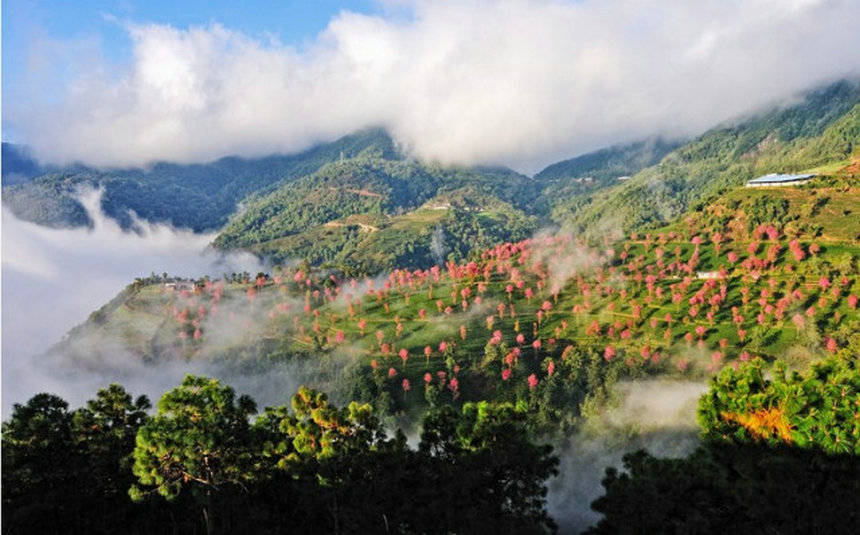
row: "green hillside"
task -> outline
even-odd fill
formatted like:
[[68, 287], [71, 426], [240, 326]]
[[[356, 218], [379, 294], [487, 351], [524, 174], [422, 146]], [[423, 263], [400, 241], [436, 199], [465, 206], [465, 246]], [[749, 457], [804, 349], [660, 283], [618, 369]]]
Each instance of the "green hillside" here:
[[[137, 281], [113, 306], [67, 339], [58, 350], [90, 360], [98, 339], [118, 340], [144, 360], [213, 359], [253, 368], [279, 362], [304, 363], [308, 381], [351, 398], [375, 400], [383, 414], [417, 417], [429, 405], [487, 399], [528, 403], [535, 415], [534, 426], [553, 431], [573, 426], [611, 400], [612, 385], [619, 380], [654, 376], [700, 379], [755, 356], [801, 369], [831, 351], [860, 349], [858, 314], [860, 241], [853, 234], [860, 223], [857, 188], [829, 187], [826, 176], [821, 184], [761, 190], [733, 189], [717, 202], [690, 212], [676, 223], [650, 233], [637, 233], [618, 243], [591, 247], [583, 240], [564, 233], [498, 245], [465, 262], [419, 270], [394, 270], [378, 279], [344, 277], [304, 267], [278, 268], [270, 275], [232, 275], [220, 280], [201, 280], [192, 288], [176, 291], [158, 280]], [[383, 236], [390, 228], [392, 242], [412, 217], [427, 216], [420, 229], [435, 225], [446, 216], [426, 206], [373, 231], [373, 220], [352, 215], [331, 229], [357, 228], [356, 252], [370, 236]]]
[[4, 204], [21, 218], [45, 225], [58, 227], [88, 225], [86, 213], [76, 199], [78, 189], [85, 186], [103, 188], [102, 210], [126, 227], [132, 223], [127, 211], [132, 211], [145, 220], [166, 223], [198, 231], [218, 229], [224, 225], [239, 203], [251, 194], [268, 191], [283, 183], [314, 172], [327, 163], [364, 154], [372, 154], [389, 158], [398, 158], [390, 137], [381, 130], [367, 130], [292, 156], [274, 156], [252, 160], [230, 157], [206, 164], [183, 165], [159, 163], [146, 170], [139, 169], [104, 171], [73, 167], [36, 178], [26, 183], [3, 187]]
[[277, 261], [296, 259], [333, 266], [348, 272], [371, 273], [403, 266], [426, 267], [448, 258], [463, 259], [473, 250], [511, 239], [524, 239], [538, 228], [537, 219], [526, 214], [533, 211], [539, 194], [528, 177], [506, 170], [451, 168], [425, 164], [410, 160], [389, 160], [373, 155], [328, 164], [318, 171], [247, 203], [243, 211], [228, 224], [213, 243], [220, 248], [245, 248]]
[[552, 206], [563, 200], [568, 203], [601, 189], [616, 185], [642, 170], [657, 164], [670, 152], [680, 146], [681, 142], [670, 142], [659, 138], [604, 149], [552, 164], [535, 175], [535, 180], [542, 185], [545, 197]]
[[520, 240], [527, 238], [537, 230], [536, 220], [507, 204], [492, 197], [482, 199], [470, 191], [456, 190], [457, 199], [452, 201], [452, 195], [445, 194], [433, 198], [419, 208], [401, 215], [365, 214], [353, 215], [312, 227], [298, 233], [248, 246], [246, 249], [276, 263], [282, 263], [292, 259], [300, 259], [313, 265], [355, 274], [378, 273], [392, 270], [400, 266], [427, 266], [444, 262], [448, 257], [458, 262], [469, 257], [475, 249], [486, 248], [509, 239]]
[[697, 203], [713, 201], [729, 189], [757, 176], [773, 172], [796, 172], [839, 161], [845, 161], [857, 151], [860, 134], [860, 88], [856, 82], [840, 82], [829, 87], [808, 93], [800, 102], [747, 119], [736, 124], [719, 127], [667, 154], [659, 164], [643, 170], [622, 184], [595, 192], [587, 198], [562, 199], [553, 206], [552, 219], [575, 231], [596, 234], [656, 228], [670, 222]]

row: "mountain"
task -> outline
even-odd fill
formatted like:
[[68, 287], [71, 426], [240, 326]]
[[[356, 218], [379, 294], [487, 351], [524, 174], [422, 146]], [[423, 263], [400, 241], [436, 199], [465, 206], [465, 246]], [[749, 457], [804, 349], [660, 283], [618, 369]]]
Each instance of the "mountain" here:
[[[446, 167], [405, 157], [384, 130], [369, 129], [296, 155], [252, 159], [226, 158], [207, 164], [191, 165], [157, 164], [147, 170], [98, 171], [82, 169], [57, 170], [29, 181], [4, 187], [4, 203], [21, 218], [52, 226], [88, 225], [90, 221], [75, 197], [82, 186], [103, 188], [102, 209], [127, 227], [132, 225], [131, 211], [144, 220], [164, 222], [198, 231], [220, 230], [214, 244], [221, 249], [245, 249], [276, 262], [303, 260], [345, 273], [372, 273], [402, 267], [425, 268], [451, 258], [457, 262], [494, 243], [521, 240], [541, 228], [560, 226], [590, 238], [611, 237], [665, 226], [687, 211], [714, 201], [730, 188], [762, 173], [799, 171], [847, 163], [860, 141], [860, 83], [844, 81], [808, 93], [791, 103], [716, 128], [685, 144], [655, 139], [608, 148], [553, 164], [531, 178], [507, 169]], [[24, 157], [12, 156], [12, 167], [37, 172]]]
[[456, 260], [464, 258], [477, 245], [488, 246], [511, 238], [524, 239], [538, 228], [535, 218], [529, 216], [538, 195], [529, 178], [506, 169], [473, 169], [437, 166], [406, 159], [390, 160], [372, 154], [328, 164], [315, 173], [282, 186], [271, 193], [249, 201], [222, 231], [214, 243], [217, 247], [250, 249], [274, 259], [299, 258], [337, 263], [340, 268], [376, 271], [403, 266], [427, 267], [445, 260], [450, 251]]
[[[409, 213], [439, 191], [478, 186], [484, 195], [490, 195], [519, 211], [514, 218], [520, 222], [532, 217], [531, 228], [558, 225], [592, 237], [652, 229], [671, 222], [688, 209], [713, 200], [729, 188], [763, 173], [800, 171], [835, 162], [846, 163], [860, 140], [860, 85], [845, 81], [808, 93], [793, 103], [716, 128], [685, 144], [656, 139], [605, 149], [553, 164], [529, 180], [511, 173], [487, 177], [487, 170], [448, 169], [410, 160], [361, 159], [333, 164], [246, 205], [247, 211], [234, 218], [216, 240], [216, 246], [248, 248], [276, 259], [299, 258], [332, 262], [341, 267], [388, 268], [395, 266], [427, 267], [430, 256], [427, 252], [434, 229], [443, 227], [438, 219], [426, 215], [414, 218], [426, 222], [418, 236], [405, 234], [403, 243], [420, 251], [411, 256], [397, 253], [380, 262], [366, 262], [354, 256], [360, 242], [377, 254], [370, 237], [400, 215]], [[481, 227], [458, 242], [455, 236], [448, 236], [459, 250], [459, 243], [488, 244], [474, 239]], [[520, 233], [488, 232], [495, 240], [518, 240]], [[469, 219], [469, 212], [461, 210], [454, 219]], [[363, 226], [356, 226], [356, 215], [367, 218]], [[311, 251], [329, 246], [327, 253]]]
[[808, 93], [798, 101], [712, 130], [669, 153], [657, 164], [638, 172], [630, 179], [613, 187], [602, 189], [576, 200], [563, 199], [553, 205], [551, 218], [575, 231], [593, 234], [655, 228], [673, 220], [689, 208], [720, 195], [729, 187], [739, 185], [751, 178], [773, 172], [798, 172], [833, 162], [847, 162], [860, 146], [860, 84], [856, 81], [843, 81]]
[[[660, 140], [651, 140], [603, 150], [552, 165], [532, 178], [504, 169], [446, 167], [405, 159], [359, 158], [331, 163], [313, 174], [281, 187], [268, 195], [254, 198], [221, 232], [215, 242], [218, 247], [247, 249], [277, 262], [297, 258], [328, 265], [350, 272], [374, 272], [407, 266], [426, 267], [450, 258], [457, 261], [467, 258], [470, 251], [490, 247], [496, 243], [524, 239], [543, 226], [555, 224], [549, 219], [550, 207], [563, 199], [580, 197], [597, 188], [614, 184], [619, 176], [634, 173], [656, 162], [678, 145]], [[595, 178], [583, 181], [584, 174]]]
[[579, 194], [614, 185], [647, 167], [650, 167], [660, 162], [664, 156], [681, 145], [680, 141], [667, 141], [660, 138], [654, 138], [633, 143], [606, 148], [552, 164], [535, 175], [535, 179], [543, 183], [566, 185], [572, 193]]
[[369, 152], [392, 158], [397, 157], [390, 139], [382, 130], [371, 129], [347, 136], [335, 142], [321, 145], [296, 155], [248, 159], [229, 157], [206, 164], [183, 165], [159, 163], [148, 169], [133, 169], [106, 171], [75, 168], [56, 170], [25, 183], [4, 187], [3, 194], [5, 205], [21, 218], [41, 224], [58, 227], [88, 225], [85, 212], [76, 199], [77, 192], [81, 187], [103, 188], [102, 209], [126, 227], [132, 224], [131, 211], [144, 220], [167, 223], [197, 231], [213, 230], [222, 227], [239, 204], [249, 195], [266, 191], [280, 184], [314, 172], [327, 163]]
[[20, 218], [55, 227], [90, 225], [87, 215], [77, 198], [82, 188], [102, 188], [102, 210], [128, 228], [133, 224], [132, 212], [144, 220], [168, 223], [198, 231], [222, 229], [214, 245], [224, 249], [244, 248], [276, 262], [294, 258], [329, 265], [345, 272], [371, 273], [406, 265], [426, 267], [449, 258], [464, 259], [474, 248], [487, 247], [501, 241], [525, 239], [539, 228], [540, 194], [529, 178], [506, 169], [441, 167], [404, 158], [385, 131], [373, 128], [292, 156], [275, 156], [252, 160], [225, 158], [209, 164], [190, 165], [158, 164], [147, 170], [132, 169], [106, 172], [86, 169], [57, 170], [24, 183], [4, 187], [5, 205]]
[[508, 240], [522, 240], [532, 235], [538, 228], [535, 218], [494, 197], [484, 197], [468, 188], [434, 197], [412, 211], [391, 215], [367, 213], [348, 216], [306, 228], [297, 233], [248, 245], [243, 248], [278, 263], [293, 259], [303, 259], [311, 264], [336, 269], [344, 273], [363, 274], [389, 271], [399, 266], [427, 266], [442, 264], [449, 258], [458, 261], [468, 258], [473, 252]]
[[26, 148], [3, 141], [2, 146], [2, 177], [2, 186], [24, 183], [38, 176], [49, 172], [49, 168], [43, 166], [31, 156]]

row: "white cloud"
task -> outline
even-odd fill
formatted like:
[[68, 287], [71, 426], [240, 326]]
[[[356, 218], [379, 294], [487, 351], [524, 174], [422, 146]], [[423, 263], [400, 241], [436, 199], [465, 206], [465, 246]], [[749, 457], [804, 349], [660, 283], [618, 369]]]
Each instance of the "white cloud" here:
[[76, 64], [89, 64], [56, 105], [8, 104], [7, 114], [43, 159], [66, 161], [78, 159], [97, 165], [136, 165], [156, 160], [201, 161], [229, 154], [253, 155], [296, 151], [369, 125], [383, 125], [419, 157], [459, 163], [502, 163], [526, 170], [611, 143], [654, 134], [696, 134], [718, 122], [838, 77], [860, 73], [860, 3], [850, 0], [702, 0], [687, 2], [652, 0], [425, 1], [406, 2], [413, 16], [339, 14], [311, 46], [300, 51], [273, 41], [262, 42], [218, 25], [185, 29], [149, 24], [128, 25], [134, 44], [134, 60], [123, 72], [108, 74], [98, 58]]
[[[144, 370], [141, 362], [125, 362], [128, 368], [139, 372], [140, 377], [112, 376], [107, 373], [81, 373], [73, 378], [41, 359], [40, 354], [59, 341], [69, 329], [85, 320], [89, 314], [106, 303], [135, 278], [148, 276], [151, 272], [192, 277], [246, 271], [255, 273], [263, 267], [249, 254], [222, 255], [207, 247], [215, 235], [201, 235], [160, 225], [139, 223], [139, 233], [124, 232], [116, 222], [100, 213], [98, 194], [91, 193], [82, 197], [95, 226], [91, 229], [53, 229], [18, 220], [6, 209], [2, 209], [2, 406], [4, 413], [13, 402], [23, 402], [38, 391], [52, 391], [77, 404], [92, 396], [97, 389], [117, 380], [137, 386], [165, 374], [165, 370]], [[157, 383], [162, 389], [146, 389], [148, 394], [159, 395], [164, 389], [178, 383], [189, 368], [175, 367]], [[123, 359], [118, 351], [115, 359]]]

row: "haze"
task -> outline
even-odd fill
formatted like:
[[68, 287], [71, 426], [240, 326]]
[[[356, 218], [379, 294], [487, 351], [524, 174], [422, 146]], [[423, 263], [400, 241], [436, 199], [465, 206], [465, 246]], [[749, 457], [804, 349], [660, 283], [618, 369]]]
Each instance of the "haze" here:
[[[196, 234], [161, 225], [139, 224], [139, 233], [125, 232], [114, 221], [100, 214], [98, 194], [90, 191], [83, 199], [94, 224], [92, 229], [51, 229], [18, 220], [7, 210], [2, 211], [2, 354], [3, 358], [2, 393], [4, 414], [13, 402], [22, 402], [40, 391], [51, 391], [73, 402], [81, 402], [97, 389], [121, 378], [108, 374], [65, 377], [40, 362], [40, 354], [60, 340], [69, 329], [86, 320], [89, 314], [103, 305], [137, 277], [147, 277], [151, 272], [198, 278], [206, 273], [219, 278], [223, 272], [246, 271], [255, 273], [263, 267], [249, 254], [223, 256], [207, 248], [213, 236]], [[163, 386], [170, 387], [184, 372], [177, 370]], [[163, 390], [154, 390], [156, 398]]]

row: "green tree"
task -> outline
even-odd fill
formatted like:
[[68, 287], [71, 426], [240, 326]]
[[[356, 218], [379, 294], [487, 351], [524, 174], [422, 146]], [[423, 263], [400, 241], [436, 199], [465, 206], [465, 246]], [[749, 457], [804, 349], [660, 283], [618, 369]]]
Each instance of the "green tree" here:
[[558, 459], [552, 455], [552, 446], [538, 445], [531, 440], [527, 427], [527, 410], [524, 404], [478, 402], [465, 404], [460, 413], [447, 405], [427, 415], [424, 420], [419, 451], [432, 461], [432, 487], [446, 498], [441, 500], [445, 505], [429, 512], [432, 517], [427, 522], [436, 522], [442, 532], [546, 533], [554, 531], [555, 525], [545, 509], [546, 480], [557, 473]]
[[202, 510], [207, 532], [211, 533], [219, 529], [215, 520], [219, 494], [232, 487], [241, 487], [254, 478], [253, 468], [255, 456], [249, 418], [256, 410], [255, 403], [247, 395], [236, 398], [233, 389], [215, 380], [204, 377], [188, 375], [180, 386], [164, 394], [158, 404], [158, 413], [142, 426], [137, 434], [133, 470], [142, 487], [135, 486], [130, 489], [131, 498], [139, 500], [147, 493], [156, 492], [168, 500], [176, 498], [183, 489], [189, 489]]
[[41, 393], [34, 396], [24, 405], [14, 404], [11, 418], [3, 424], [2, 445], [2, 512], [4, 532], [59, 533], [63, 525], [73, 523], [77, 512], [76, 501], [79, 491], [77, 478], [79, 462], [72, 437], [72, 417], [66, 401], [52, 394]]
[[793, 372], [789, 374], [782, 365], [777, 365], [771, 373], [766, 373], [762, 359], [756, 359], [735, 371], [728, 368], [712, 380], [711, 390], [700, 401], [698, 415], [704, 438], [711, 441], [729, 441], [735, 443], [765, 443], [771, 445], [791, 445], [824, 451], [829, 454], [845, 454], [860, 455], [860, 419], [857, 414], [860, 403], [860, 377], [856, 358], [834, 356], [814, 364], [803, 373]]
[[365, 489], [372, 484], [380, 458], [388, 454], [395, 455], [406, 452], [405, 439], [401, 432], [393, 441], [388, 439], [371, 405], [352, 402], [345, 408], [339, 408], [329, 403], [327, 395], [302, 386], [292, 400], [292, 413], [282, 407], [267, 409], [254, 427], [270, 438], [266, 442], [266, 455], [276, 459], [278, 467], [304, 483], [304, 488], [316, 495], [325, 506], [318, 521], [329, 528], [321, 531], [337, 533], [356, 532], [357, 526], [362, 526], [375, 509]]
[[642, 451], [624, 457], [624, 472], [609, 468], [603, 481], [606, 493], [591, 505], [605, 516], [590, 533], [634, 534], [641, 533], [856, 533], [860, 522], [860, 455], [857, 411], [860, 406], [860, 374], [855, 356], [835, 355], [813, 365], [803, 373], [787, 373], [783, 367], [768, 372], [759, 358], [737, 369], [727, 368], [711, 381], [711, 388], [699, 402], [699, 422], [702, 428], [703, 445], [684, 459], [660, 459]]
[[152, 406], [146, 396], [140, 396], [135, 400], [124, 388], [112, 383], [109, 387], [99, 390], [95, 398], [87, 402], [86, 406], [73, 412], [72, 429], [74, 444], [80, 458], [79, 470], [87, 482], [81, 490], [89, 494], [88, 514], [81, 516], [81, 521], [89, 521], [91, 531], [111, 532], [142, 521], [141, 515], [153, 513], [134, 506], [128, 500], [128, 489], [134, 482], [132, 471], [132, 453], [137, 432], [147, 419], [147, 410]]

